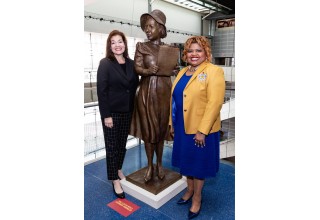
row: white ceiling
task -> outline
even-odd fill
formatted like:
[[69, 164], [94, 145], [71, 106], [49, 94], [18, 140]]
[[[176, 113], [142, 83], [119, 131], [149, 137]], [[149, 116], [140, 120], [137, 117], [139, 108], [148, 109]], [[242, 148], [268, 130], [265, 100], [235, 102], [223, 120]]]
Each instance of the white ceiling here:
[[[211, 10], [208, 9], [211, 8], [213, 9], [212, 5], [205, 3], [204, 2], [204, 6], [201, 6], [202, 2], [198, 0], [192, 0], [192, 2], [188, 0], [151, 0], [151, 4], [152, 4], [157, 1], [165, 1], [183, 8], [186, 8], [190, 10], [198, 12], [204, 14], [206, 14], [213, 11]], [[88, 7], [94, 10], [97, 10], [104, 7], [104, 6], [107, 2], [107, 0], [84, 0], [84, 4], [85, 8], [89, 8]], [[145, 0], [143, 4], [147, 5], [148, 0]], [[119, 2], [121, 1], [119, 0], [118, 0]], [[123, 1], [125, 0], [121, 0]]]
[[[234, 11], [234, 6], [232, 4], [234, 4], [234, 0], [219, 0], [219, 4], [217, 0], [151, 0], [151, 4], [157, 3], [162, 1], [163, 2], [167, 2], [175, 5], [179, 7], [185, 8], [202, 14], [203, 15], [207, 15], [215, 12], [219, 10]], [[85, 11], [88, 11], [96, 13], [107, 15], [103, 10], [106, 6], [110, 5], [110, 0], [84, 0], [84, 5]], [[118, 12], [125, 11], [129, 4], [123, 4], [124, 0], [119, 0], [112, 4], [112, 9]], [[149, 0], [137, 0], [132, 2], [135, 4], [130, 6], [138, 10], [142, 8], [144, 12]]]

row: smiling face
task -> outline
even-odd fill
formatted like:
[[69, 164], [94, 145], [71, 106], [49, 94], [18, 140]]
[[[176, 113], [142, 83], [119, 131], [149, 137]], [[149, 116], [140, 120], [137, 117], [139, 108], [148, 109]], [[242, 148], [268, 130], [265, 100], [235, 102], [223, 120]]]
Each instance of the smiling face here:
[[194, 67], [196, 67], [200, 65], [200, 64], [206, 60], [206, 56], [205, 51], [198, 43], [192, 43], [187, 51], [186, 58], [187, 63]]
[[144, 31], [145, 32], [148, 39], [148, 40], [152, 41], [159, 40], [161, 35], [159, 25], [151, 16], [148, 16], [148, 19], [147, 19], [145, 24]]
[[119, 35], [114, 35], [111, 39], [111, 50], [114, 54], [115, 56], [120, 55], [122, 55], [124, 53], [125, 49], [125, 44], [121, 36]]

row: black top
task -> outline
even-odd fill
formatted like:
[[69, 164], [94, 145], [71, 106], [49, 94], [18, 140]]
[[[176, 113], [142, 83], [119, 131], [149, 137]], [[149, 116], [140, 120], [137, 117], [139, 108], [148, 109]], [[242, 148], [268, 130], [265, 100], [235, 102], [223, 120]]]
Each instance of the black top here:
[[[139, 80], [138, 76], [134, 69], [134, 63], [132, 59], [126, 58], [125, 64], [121, 65], [116, 61], [112, 61], [104, 57], [100, 62], [97, 73], [97, 91], [100, 114], [102, 119], [109, 117], [111, 117], [111, 113], [132, 112], [134, 105], [134, 99]], [[125, 66], [125, 72], [123, 69]]]
[[126, 74], [127, 74], [126, 71], [126, 64], [124, 63], [125, 64], [120, 64], [121, 67], [125, 73]]

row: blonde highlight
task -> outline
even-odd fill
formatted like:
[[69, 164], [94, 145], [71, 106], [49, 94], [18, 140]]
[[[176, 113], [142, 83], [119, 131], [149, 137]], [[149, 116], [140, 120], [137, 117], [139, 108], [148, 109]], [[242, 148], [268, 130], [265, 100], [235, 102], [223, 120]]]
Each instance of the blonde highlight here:
[[187, 51], [190, 49], [191, 45], [191, 44], [196, 43], [200, 45], [200, 47], [201, 47], [205, 50], [206, 58], [207, 61], [211, 62], [212, 58], [211, 47], [207, 38], [203, 36], [193, 36], [189, 38], [188, 38], [184, 45], [183, 56], [182, 54], [182, 59], [185, 63], [187, 60]]

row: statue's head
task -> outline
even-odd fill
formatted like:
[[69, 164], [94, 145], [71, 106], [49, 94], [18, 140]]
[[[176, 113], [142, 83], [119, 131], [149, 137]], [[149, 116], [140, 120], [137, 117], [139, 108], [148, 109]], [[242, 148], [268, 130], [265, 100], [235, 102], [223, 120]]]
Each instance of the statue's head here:
[[165, 24], [166, 22], [166, 18], [165, 14], [161, 11], [157, 9], [155, 9], [150, 13], [146, 13], [141, 15], [140, 20], [141, 29], [145, 32], [145, 25], [148, 19], [153, 19], [158, 23], [160, 35], [160, 38], [164, 38], [167, 36], [167, 32]]

